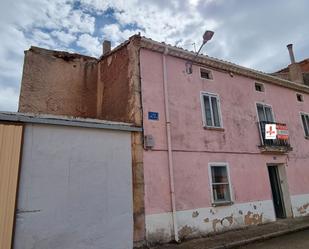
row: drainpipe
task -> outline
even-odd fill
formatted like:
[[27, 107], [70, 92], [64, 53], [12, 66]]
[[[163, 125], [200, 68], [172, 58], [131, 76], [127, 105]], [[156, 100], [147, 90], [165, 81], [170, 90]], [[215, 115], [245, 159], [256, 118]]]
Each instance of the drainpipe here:
[[169, 101], [168, 94], [167, 77], [166, 60], [166, 56], [168, 53], [168, 48], [165, 48], [165, 50], [163, 56], [163, 75], [164, 97], [165, 108], [166, 130], [167, 139], [168, 153], [168, 158], [169, 174], [170, 190], [171, 198], [172, 216], [173, 222], [174, 238], [176, 242], [179, 242], [178, 231], [175, 200], [174, 181], [173, 167], [172, 148], [171, 136], [171, 132], [169, 108]]

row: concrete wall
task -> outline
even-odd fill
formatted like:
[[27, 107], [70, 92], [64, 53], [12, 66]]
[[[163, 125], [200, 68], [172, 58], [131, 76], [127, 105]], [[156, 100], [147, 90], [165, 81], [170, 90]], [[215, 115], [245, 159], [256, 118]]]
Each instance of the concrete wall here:
[[99, 248], [114, 249], [128, 249], [133, 247], [133, 222], [131, 148], [131, 134], [127, 132], [45, 125], [35, 125], [27, 124], [25, 130], [21, 169], [15, 230], [14, 249], [64, 248], [69, 249], [95, 249]]
[[[255, 80], [236, 75], [231, 76], [228, 72], [224, 72], [213, 70], [213, 80], [201, 79], [199, 73], [199, 67], [193, 65], [193, 75], [185, 74], [185, 61], [171, 56], [167, 56], [167, 75], [171, 121], [171, 125], [176, 203], [178, 222], [181, 237], [222, 230], [231, 227], [253, 224], [275, 220], [271, 190], [267, 169], [267, 164], [273, 163], [285, 165], [293, 210], [300, 210], [304, 215], [308, 209], [309, 177], [309, 140], [305, 139], [299, 111], [309, 113], [309, 95], [304, 93], [304, 102], [298, 102], [296, 98], [296, 92], [290, 89], [269, 84], [265, 84], [265, 92], [255, 92]], [[171, 239], [171, 227], [170, 218], [171, 204], [169, 182], [163, 88], [163, 77], [162, 54], [141, 49], [142, 101], [143, 105], [144, 133], [153, 135], [155, 142], [154, 148], [144, 152], [145, 205], [146, 215], [146, 232], [149, 240], [160, 241]], [[262, 154], [259, 148], [260, 140], [256, 107], [257, 102], [268, 104], [272, 106], [276, 122], [286, 123], [289, 129], [290, 141], [294, 150], [288, 154]], [[223, 162], [229, 165], [234, 204], [230, 206], [212, 207], [208, 167], [209, 162]], [[223, 128], [218, 130], [205, 129], [203, 125], [200, 98], [201, 91], [219, 94], [220, 98]], [[148, 120], [148, 111], [159, 112], [159, 121]], [[299, 199], [305, 194], [306, 198]]]
[[62, 52], [53, 51], [34, 47], [31, 47], [25, 54], [24, 66], [19, 103], [19, 112], [41, 113], [48, 114], [64, 115], [80, 117], [96, 117], [97, 69], [97, 61], [95, 58]]

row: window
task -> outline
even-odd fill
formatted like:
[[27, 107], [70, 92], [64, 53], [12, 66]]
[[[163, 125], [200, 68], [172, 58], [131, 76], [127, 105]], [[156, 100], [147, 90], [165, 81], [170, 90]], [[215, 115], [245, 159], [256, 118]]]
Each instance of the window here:
[[212, 163], [210, 164], [211, 188], [212, 196], [213, 200], [213, 204], [231, 203], [231, 197], [230, 184], [228, 168], [226, 164], [222, 163]]
[[203, 118], [203, 122], [205, 127], [220, 128], [222, 128], [222, 124], [221, 120], [220, 109], [219, 97], [217, 95], [208, 93], [203, 93], [201, 94], [202, 102]]
[[262, 83], [255, 83], [255, 90], [260, 92], [264, 92], [265, 91], [264, 86]]
[[301, 113], [301, 117], [304, 129], [305, 135], [308, 139], [309, 137], [309, 114]]
[[304, 101], [303, 96], [302, 94], [297, 94], [296, 93], [297, 99], [299, 102], [303, 102]]
[[204, 79], [208, 79], [212, 80], [213, 78], [211, 70], [206, 69], [204, 68], [200, 68], [200, 77]]
[[274, 119], [272, 110], [271, 106], [263, 104], [258, 103], [257, 106], [258, 117], [260, 122], [274, 122]]

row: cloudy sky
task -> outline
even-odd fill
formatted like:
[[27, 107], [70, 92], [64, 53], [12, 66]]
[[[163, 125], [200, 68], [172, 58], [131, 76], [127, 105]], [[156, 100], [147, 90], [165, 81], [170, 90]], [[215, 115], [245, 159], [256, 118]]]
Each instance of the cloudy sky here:
[[267, 72], [272, 72], [286, 66], [289, 62], [286, 45], [293, 42], [296, 59], [301, 60], [309, 57], [309, 20], [308, 15], [309, 1], [305, 0], [199, 0], [79, 0], [0, 0], [0, 57], [0, 111], [17, 111], [22, 70], [24, 51], [33, 45], [51, 49], [75, 52], [98, 57], [101, 53], [101, 44], [104, 39], [112, 40], [112, 46], [116, 46], [130, 36], [139, 32], [143, 35], [158, 41], [163, 41], [192, 50], [201, 44], [201, 37], [205, 29], [215, 30], [215, 34], [211, 42], [204, 47], [203, 52], [211, 56], [230, 61], [238, 64]]

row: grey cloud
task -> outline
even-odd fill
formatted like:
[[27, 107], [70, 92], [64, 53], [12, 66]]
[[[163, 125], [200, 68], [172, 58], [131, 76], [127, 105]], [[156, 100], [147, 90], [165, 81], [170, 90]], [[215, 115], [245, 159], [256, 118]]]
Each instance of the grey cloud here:
[[209, 47], [211, 55], [220, 57], [250, 67], [269, 72], [276, 70], [289, 63], [289, 58], [285, 46], [292, 41], [295, 45], [295, 53], [298, 60], [308, 57], [309, 53], [308, 39], [306, 44], [305, 42], [309, 33], [309, 24], [307, 14], [309, 7], [309, 1], [283, 1], [279, 0], [271, 1], [258, 1], [233, 0], [229, 1], [214, 1], [207, 4], [200, 2], [199, 9], [202, 16], [214, 19], [220, 23], [216, 31], [213, 42], [224, 40], [228, 46], [226, 55], [220, 49], [220, 45], [214, 46], [212, 51]]

